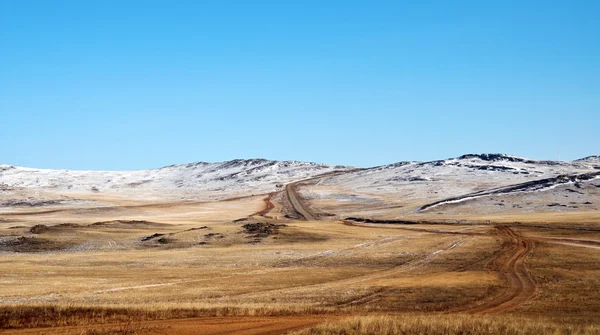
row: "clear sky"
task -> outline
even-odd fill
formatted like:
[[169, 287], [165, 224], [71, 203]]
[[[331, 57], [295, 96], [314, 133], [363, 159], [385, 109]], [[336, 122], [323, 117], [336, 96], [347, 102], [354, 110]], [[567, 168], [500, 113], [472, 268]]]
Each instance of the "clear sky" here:
[[0, 163], [34, 167], [80, 169], [143, 169], [179, 163], [261, 157], [363, 166], [371, 166], [406, 160], [435, 160], [468, 153], [500, 152], [540, 159], [573, 159], [600, 153], [600, 1], [306, 1], [103, 1], [0, 0]]

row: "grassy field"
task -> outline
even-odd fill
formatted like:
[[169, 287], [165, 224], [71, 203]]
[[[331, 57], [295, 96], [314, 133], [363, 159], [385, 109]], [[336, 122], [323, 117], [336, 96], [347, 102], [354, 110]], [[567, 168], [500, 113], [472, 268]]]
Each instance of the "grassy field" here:
[[[308, 221], [284, 217], [290, 212], [280, 194], [270, 197], [259, 195], [220, 202], [121, 203], [115, 198], [112, 205], [101, 208], [63, 208], [53, 211], [32, 209], [0, 213], [0, 327], [16, 333], [44, 333], [44, 327], [85, 327], [96, 324], [126, 324], [138, 321], [135, 327], [129, 325], [126, 332], [145, 334], [159, 333], [164, 324], [148, 324], [160, 320], [187, 320], [194, 318], [223, 317], [226, 323], [237, 318], [264, 317], [264, 323], [281, 333], [323, 322], [317, 315], [335, 316], [329, 323], [302, 330], [300, 334], [419, 334], [423, 333], [456, 334], [498, 333], [505, 334], [597, 334], [600, 317], [600, 250], [595, 244], [600, 238], [600, 234], [588, 220], [561, 223], [559, 228], [547, 222], [543, 228], [500, 221], [477, 224], [371, 224], [353, 225], [338, 219]], [[271, 318], [293, 318], [278, 328]], [[533, 217], [520, 217], [521, 222], [536, 222]]]
[[507, 335], [552, 334], [579, 334], [583, 335], [600, 334], [600, 327], [592, 325], [580, 325], [554, 321], [550, 319], [537, 319], [509, 316], [483, 316], [461, 315], [410, 315], [396, 316], [385, 315], [381, 316], [369, 316], [353, 317], [334, 322], [331, 322], [293, 333], [295, 335], [348, 335], [371, 334], [394, 335], [419, 335], [423, 334], [456, 335], [498, 334]]

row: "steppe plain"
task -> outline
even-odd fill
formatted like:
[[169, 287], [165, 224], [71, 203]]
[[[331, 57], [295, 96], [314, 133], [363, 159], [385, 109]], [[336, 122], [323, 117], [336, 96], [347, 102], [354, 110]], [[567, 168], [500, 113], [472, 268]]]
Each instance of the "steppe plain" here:
[[505, 155], [467, 155], [433, 162], [405, 162], [367, 169], [322, 166], [310, 163], [243, 160], [219, 163], [197, 163], [131, 173], [54, 171], [0, 165], [0, 334], [303, 334], [600, 334], [600, 162], [596, 156], [572, 162], [536, 161]]

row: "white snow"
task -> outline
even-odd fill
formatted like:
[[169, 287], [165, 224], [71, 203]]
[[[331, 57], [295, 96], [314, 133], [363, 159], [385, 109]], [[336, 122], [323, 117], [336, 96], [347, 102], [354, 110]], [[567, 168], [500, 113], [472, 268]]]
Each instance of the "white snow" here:
[[591, 164], [600, 165], [600, 156], [589, 156], [584, 158], [574, 161], [574, 162], [582, 164]]
[[403, 198], [407, 200], [428, 203], [484, 190], [488, 190], [535, 180], [554, 177], [564, 174], [583, 173], [600, 170], [600, 165], [577, 161], [571, 162], [547, 161], [539, 161], [508, 155], [466, 155], [457, 158], [428, 162], [405, 162], [367, 169], [327, 178], [319, 184], [323, 186], [330, 186], [365, 195], [388, 195], [395, 198]]
[[168, 166], [158, 169], [131, 171], [84, 171], [40, 169], [0, 165], [0, 183], [13, 187], [44, 190], [67, 195], [84, 193], [117, 194], [133, 198], [182, 198], [189, 199], [212, 198], [216, 199], [231, 196], [267, 193], [278, 189], [277, 185], [283, 185], [290, 182], [337, 170], [348, 169], [343, 167], [293, 161], [273, 161], [262, 159], [251, 159], [249, 160], [237, 160], [215, 163], [197, 163]]
[[[0, 165], [0, 186], [30, 189], [73, 197], [82, 194], [112, 195], [136, 199], [174, 199], [215, 200], [229, 197], [264, 193], [280, 190], [284, 184], [336, 170], [347, 170], [351, 168], [293, 161], [273, 161], [262, 159], [252, 159], [210, 163], [203, 162], [169, 166], [158, 169], [131, 171], [85, 171], [40, 169]], [[596, 171], [600, 170], [600, 157], [594, 156], [571, 162], [549, 161], [538, 161], [514, 156], [497, 154], [481, 154], [428, 162], [403, 162], [345, 173], [320, 180], [317, 187], [334, 187], [341, 191], [338, 200], [352, 202], [387, 195], [427, 203], [471, 193], [560, 175]], [[338, 193], [325, 190], [314, 190], [310, 197], [320, 199], [333, 196]], [[352, 198], [340, 196], [347, 190], [356, 195]]]

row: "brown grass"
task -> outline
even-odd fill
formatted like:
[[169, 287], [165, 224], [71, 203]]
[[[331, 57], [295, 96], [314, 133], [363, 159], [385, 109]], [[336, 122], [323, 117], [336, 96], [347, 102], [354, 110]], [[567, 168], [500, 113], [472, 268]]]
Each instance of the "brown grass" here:
[[72, 332], [67, 331], [66, 334], [79, 335], [136, 335], [148, 331], [159, 330], [155, 327], [145, 326], [138, 322], [127, 322], [111, 327], [104, 329], [105, 328], [93, 329], [84, 329], [80, 331], [76, 330]]
[[332, 314], [339, 312], [332, 308], [322, 308], [310, 306], [292, 306], [288, 307], [268, 306], [223, 306], [196, 308], [162, 308], [155, 306], [143, 308], [96, 307], [74, 306], [59, 306], [45, 305], [35, 306], [18, 305], [7, 307], [0, 307], [0, 329], [38, 328], [88, 325], [93, 324], [117, 324], [130, 325], [134, 322], [204, 317], [247, 316], [294, 316]]
[[415, 315], [383, 316], [366, 316], [354, 317], [313, 327], [306, 330], [293, 333], [295, 335], [355, 335], [370, 334], [393, 335], [421, 335], [425, 334], [432, 335], [441, 335], [498, 334], [502, 335], [575, 334], [585, 335], [600, 334], [600, 326], [596, 325], [580, 326], [554, 322], [552, 320], [524, 318], [512, 316], [484, 316], [462, 315]]
[[[592, 334], [600, 318], [598, 250], [536, 241], [524, 264], [536, 283], [535, 294], [505, 313], [519, 313], [523, 318], [506, 315], [495, 317], [445, 316], [438, 312], [458, 311], [463, 307], [491, 300], [505, 291], [508, 285], [493, 261], [506, 247], [507, 241], [490, 225], [455, 225], [451, 224], [368, 227], [345, 226], [339, 221], [302, 221], [255, 218], [253, 222], [280, 224], [277, 234], [257, 237], [243, 228], [244, 222], [232, 222], [234, 218], [246, 217], [262, 208], [264, 196], [228, 202], [118, 208], [107, 211], [66, 211], [61, 213], [19, 216], [21, 228], [10, 229], [15, 223], [0, 223], [0, 244], [7, 251], [0, 254], [0, 328], [18, 328], [121, 324], [158, 320], [220, 316], [299, 316], [328, 313], [339, 315], [377, 313], [433, 313], [420, 315], [351, 319], [329, 327], [339, 329], [334, 334], [358, 334], [362, 331], [377, 333], [406, 324], [423, 333], [464, 334], [493, 332], [507, 334], [520, 329], [540, 332]], [[598, 239], [597, 231], [513, 226], [522, 235]], [[165, 234], [168, 244], [142, 239], [155, 234]], [[123, 224], [132, 220], [159, 221], [161, 225]], [[54, 228], [33, 234], [29, 228], [39, 224]], [[281, 205], [277, 203], [268, 215], [282, 218]], [[94, 222], [120, 220], [121, 224], [90, 225]], [[18, 246], [14, 245], [20, 237], [25, 237]], [[541, 314], [553, 319], [537, 319]]]

